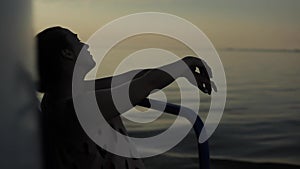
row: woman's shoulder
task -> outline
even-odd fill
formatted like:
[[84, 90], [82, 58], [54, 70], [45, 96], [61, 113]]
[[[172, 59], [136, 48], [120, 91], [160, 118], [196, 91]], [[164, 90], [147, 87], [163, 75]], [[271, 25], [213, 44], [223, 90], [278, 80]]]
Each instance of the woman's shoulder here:
[[45, 94], [41, 102], [41, 108], [43, 112], [47, 112], [52, 111], [50, 112], [56, 111], [54, 112], [61, 111], [74, 111], [73, 104], [73, 99], [71, 98], [65, 98], [63, 99], [51, 96], [52, 95], [47, 95]]

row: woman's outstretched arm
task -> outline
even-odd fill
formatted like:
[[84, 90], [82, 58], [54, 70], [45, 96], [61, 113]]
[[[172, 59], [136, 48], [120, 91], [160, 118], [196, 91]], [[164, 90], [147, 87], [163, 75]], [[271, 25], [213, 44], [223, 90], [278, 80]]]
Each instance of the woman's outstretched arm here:
[[[150, 69], [142, 70], [137, 74], [137, 72], [130, 72], [136, 74], [136, 76], [130, 81], [131, 77], [127, 82], [125, 77], [126, 73], [117, 76], [125, 82], [121, 83], [112, 87], [96, 89], [96, 95], [99, 107], [104, 116], [109, 119], [121, 113], [125, 112], [130, 109], [136, 105], [149, 95], [154, 89], [161, 89], [169, 85], [176, 79], [180, 77], [184, 77], [188, 79], [191, 83], [199, 88], [203, 93], [211, 94], [210, 73], [209, 67], [207, 71], [202, 60], [198, 58], [194, 57], [185, 57], [183, 59], [156, 69]], [[188, 76], [189, 71], [194, 77]], [[200, 72], [196, 72], [198, 68]], [[166, 72], [171, 72], [171, 75]], [[182, 65], [186, 63], [186, 66]], [[129, 74], [126, 75], [130, 76]]]
[[[136, 69], [138, 70], [133, 70], [125, 73], [113, 76], [101, 78], [100, 79], [92, 80], [85, 81], [85, 85], [87, 85], [87, 88], [91, 88], [91, 85], [94, 85], [95, 89], [95, 90], [108, 89], [113, 88], [117, 86], [121, 85], [133, 79], [134, 78], [138, 78], [138, 77], [143, 75], [152, 69]], [[93, 83], [95, 84], [92, 84]]]
[[[95, 90], [108, 89], [113, 88], [123, 84], [134, 79], [141, 77], [147, 73], [151, 71], [154, 71], [155, 69], [136, 69], [138, 70], [133, 70], [125, 73], [114, 76], [101, 78], [100, 79], [92, 80], [85, 81], [85, 84], [89, 90], [90, 89], [93, 84]], [[206, 76], [205, 73], [207, 71], [204, 66], [198, 63], [200, 62], [204, 62], [199, 59], [194, 57], [187, 57], [183, 59], [182, 60], [184, 64], [185, 62], [189, 68], [194, 69], [193, 67], [197, 67], [198, 66], [193, 66], [192, 67], [193, 61], [195, 65], [199, 64], [199, 66], [203, 69], [203, 74], [201, 77], [204, 81]], [[156, 69], [156, 71], [166, 69], [170, 69], [173, 67], [170, 65], [174, 65], [174, 63]], [[197, 78], [197, 73], [193, 70], [191, 71], [195, 74], [195, 78]], [[208, 70], [211, 76], [210, 68], [206, 65], [209, 70]], [[175, 67], [176, 70], [179, 67]], [[179, 72], [180, 74], [180, 70], [178, 70]], [[166, 72], [161, 72], [164, 73]]]

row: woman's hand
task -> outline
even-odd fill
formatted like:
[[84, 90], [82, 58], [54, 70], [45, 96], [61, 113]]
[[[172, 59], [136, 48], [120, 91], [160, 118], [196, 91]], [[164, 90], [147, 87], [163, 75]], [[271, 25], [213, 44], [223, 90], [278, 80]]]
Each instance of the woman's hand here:
[[[216, 88], [214, 83], [210, 81], [211, 76], [212, 78], [212, 73], [210, 67], [202, 60], [196, 57], [188, 56], [182, 59], [187, 65], [190, 69], [191, 70], [186, 70], [186, 72], [184, 72], [184, 77], [192, 84], [200, 89], [201, 91], [210, 95], [212, 90], [212, 85], [214, 89], [216, 92]], [[191, 76], [191, 72], [193, 76], [192, 78]]]

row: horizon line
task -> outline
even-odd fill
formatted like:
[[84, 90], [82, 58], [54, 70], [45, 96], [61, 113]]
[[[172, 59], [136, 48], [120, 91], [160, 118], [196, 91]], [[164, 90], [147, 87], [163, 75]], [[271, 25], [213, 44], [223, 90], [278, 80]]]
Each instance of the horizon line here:
[[225, 48], [215, 48], [220, 51], [224, 51], [241, 52], [275, 52], [279, 53], [277, 52], [284, 53], [300, 53], [300, 47], [298, 50], [297, 48], [293, 49], [279, 49], [263, 48], [238, 48], [229, 47]]

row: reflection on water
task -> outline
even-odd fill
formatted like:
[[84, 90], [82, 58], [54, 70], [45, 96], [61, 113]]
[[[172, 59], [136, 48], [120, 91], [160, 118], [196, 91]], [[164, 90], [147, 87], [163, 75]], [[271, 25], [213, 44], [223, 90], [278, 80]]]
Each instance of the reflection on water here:
[[[211, 153], [212, 157], [267, 162], [288, 163], [300, 165], [300, 148], [299, 144], [300, 140], [300, 112], [300, 75], [300, 53], [249, 52], [241, 51], [224, 51], [219, 53], [226, 72], [228, 87], [226, 108], [219, 126], [211, 138], [210, 143]], [[164, 131], [174, 121], [174, 117], [167, 115], [163, 115], [153, 122], [148, 124], [137, 124], [126, 121], [127, 127], [131, 132], [132, 136], [143, 137], [154, 135]], [[175, 156], [179, 154], [186, 158], [196, 155], [196, 140], [191, 137], [192, 132], [179, 146], [163, 155], [169, 156]], [[201, 94], [201, 102], [200, 115], [204, 120], [211, 101], [208, 97]], [[176, 93], [176, 89], [170, 87], [165, 90], [169, 102], [175, 103], [180, 101]], [[185, 90], [189, 90], [189, 85]], [[191, 105], [193, 101], [191, 97]]]

